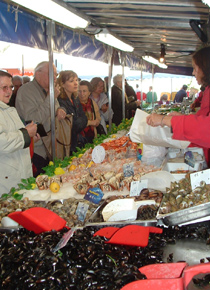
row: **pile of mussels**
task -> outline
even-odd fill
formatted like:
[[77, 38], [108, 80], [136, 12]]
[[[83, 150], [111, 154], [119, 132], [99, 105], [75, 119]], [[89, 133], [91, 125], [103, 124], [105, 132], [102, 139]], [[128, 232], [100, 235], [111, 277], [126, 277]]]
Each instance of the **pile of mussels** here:
[[[151, 234], [148, 247], [132, 247], [117, 245], [106, 244], [103, 237], [92, 237], [97, 228], [87, 227], [82, 230], [78, 229], [65, 247], [55, 252], [54, 248], [68, 229], [64, 229], [59, 232], [53, 231], [44, 233], [37, 235], [24, 229], [12, 232], [0, 232], [0, 288], [12, 290], [45, 289], [56, 290], [60, 289], [81, 290], [89, 289], [93, 290], [104, 289], [120, 289], [125, 285], [136, 280], [146, 279], [146, 276], [141, 273], [137, 268], [150, 264], [159, 263], [163, 263], [163, 258], [164, 248], [170, 243], [176, 243], [177, 240], [184, 239], [201, 239], [210, 244], [209, 231], [208, 227], [177, 227], [163, 228], [163, 234]], [[167, 258], [167, 262], [173, 262], [173, 252]], [[201, 257], [203, 261], [208, 257]]]

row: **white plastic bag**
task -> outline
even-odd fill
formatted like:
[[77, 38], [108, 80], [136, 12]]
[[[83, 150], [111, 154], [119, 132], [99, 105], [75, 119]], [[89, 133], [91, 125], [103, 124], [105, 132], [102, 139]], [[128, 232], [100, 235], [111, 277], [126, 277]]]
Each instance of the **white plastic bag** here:
[[134, 118], [130, 131], [130, 137], [132, 141], [132, 142], [141, 143], [148, 145], [158, 146], [169, 147], [184, 149], [188, 147], [190, 143], [191, 142], [176, 140], [172, 139], [172, 134], [170, 130], [170, 128], [166, 127], [166, 126], [162, 128], [161, 126], [155, 127], [149, 126], [146, 122], [146, 118], [148, 115], [147, 113], [137, 108]]

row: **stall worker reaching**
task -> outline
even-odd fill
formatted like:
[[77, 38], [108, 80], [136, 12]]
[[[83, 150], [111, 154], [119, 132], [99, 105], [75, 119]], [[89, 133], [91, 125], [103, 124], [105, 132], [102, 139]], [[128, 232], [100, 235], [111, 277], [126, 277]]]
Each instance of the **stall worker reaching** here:
[[[118, 74], [114, 76], [113, 80], [114, 84], [112, 87], [112, 108], [114, 113], [113, 120], [113, 124], [114, 122], [117, 126], [118, 125], [122, 122], [123, 118], [123, 112], [122, 103], [123, 105], [122, 98], [122, 75]], [[136, 110], [136, 108], [140, 107], [141, 101], [137, 100], [137, 101], [134, 100], [129, 102], [126, 92], [125, 93], [125, 118], [129, 118], [130, 114], [132, 110]]]
[[92, 87], [92, 91], [90, 97], [90, 98], [96, 102], [99, 108], [101, 120], [100, 124], [103, 126], [98, 126], [97, 130], [98, 134], [107, 134], [107, 131], [106, 124], [109, 120], [109, 117], [111, 120], [113, 116], [113, 112], [111, 108], [109, 108], [109, 101], [107, 96], [104, 91], [104, 81], [99, 77], [94, 77], [90, 82], [90, 83]]
[[13, 84], [12, 83], [12, 76], [8, 73], [4, 71], [0, 71], [0, 161], [1, 164], [0, 169], [0, 196], [4, 193], [8, 193], [12, 187], [17, 187], [17, 184], [21, 182], [21, 179], [25, 179], [32, 176], [32, 167], [30, 154], [29, 147], [31, 142], [31, 138], [36, 137], [37, 129], [37, 125], [33, 121], [25, 127], [25, 126], [18, 115], [16, 108], [8, 106], [12, 93]]
[[84, 80], [80, 82], [79, 87], [78, 96], [80, 101], [82, 105], [83, 110], [85, 113], [88, 120], [87, 127], [83, 130], [84, 134], [84, 136], [87, 140], [87, 143], [92, 143], [93, 139], [97, 137], [97, 128], [100, 123], [101, 119], [98, 104], [97, 106], [96, 102], [89, 97], [91, 93], [91, 86], [90, 82]]
[[73, 114], [73, 122], [71, 138], [71, 150], [70, 148], [71, 153], [76, 151], [76, 147], [83, 147], [87, 142], [84, 136], [83, 130], [87, 127], [88, 120], [83, 110], [82, 106], [78, 97], [78, 89], [79, 83], [77, 74], [74, 71], [68, 70], [64, 71], [61, 71], [57, 80], [57, 82], [60, 87], [60, 94], [58, 98], [58, 101], [61, 107], [65, 110], [67, 114]]
[[[20, 117], [27, 122], [27, 121], [32, 120], [37, 123], [42, 124], [46, 132], [49, 132], [51, 129], [51, 115], [50, 106], [49, 83], [49, 61], [44, 61], [37, 65], [34, 71], [34, 77], [33, 81], [27, 83], [20, 87], [17, 94], [16, 101], [16, 108]], [[42, 168], [48, 165], [49, 161], [48, 154], [48, 148], [46, 148], [41, 138], [34, 146], [34, 153], [32, 161], [36, 168], [36, 175], [44, 172]], [[66, 113], [63, 109], [59, 108], [59, 104], [57, 98], [60, 92], [59, 87], [55, 85], [54, 89], [55, 105], [55, 110], [56, 116], [55, 116], [58, 120], [65, 119]], [[57, 74], [56, 68], [53, 64], [54, 84], [56, 84], [56, 80]]]
[[153, 114], [147, 117], [147, 123], [152, 126], [167, 126], [172, 128], [173, 135], [173, 139], [190, 141], [191, 142], [190, 146], [198, 146], [203, 148], [206, 160], [209, 167], [210, 167], [210, 134], [208, 134], [210, 126], [210, 61], [210, 47], [204, 47], [193, 54], [192, 59], [193, 71], [193, 75], [195, 75], [198, 84], [205, 87], [201, 103], [201, 108], [196, 114], [186, 115], [169, 114], [168, 116]]

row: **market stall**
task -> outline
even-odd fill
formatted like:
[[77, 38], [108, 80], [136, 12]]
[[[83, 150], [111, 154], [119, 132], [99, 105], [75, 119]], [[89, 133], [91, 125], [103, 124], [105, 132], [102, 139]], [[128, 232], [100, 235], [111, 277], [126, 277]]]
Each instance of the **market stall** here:
[[[193, 190], [191, 186], [190, 175], [203, 169], [205, 162], [202, 150], [196, 147], [192, 150], [172, 147], [165, 151], [160, 162], [155, 159], [144, 162], [144, 146], [131, 141], [127, 135], [133, 120], [125, 120], [117, 127], [113, 126], [112, 131], [108, 136], [102, 136], [91, 145], [79, 150], [71, 157], [51, 162], [45, 169], [46, 173], [36, 179], [22, 180], [18, 188], [12, 190], [1, 198], [0, 256], [1, 272], [1, 289], [123, 289], [123, 287], [140, 287], [127, 289], [141, 289], [146, 286], [151, 288], [152, 279], [144, 272], [142, 267], [147, 265], [169, 263], [178, 267], [176, 263], [182, 261], [186, 262], [182, 267], [183, 273], [175, 277], [170, 270], [170, 276], [161, 277], [162, 289], [172, 289], [179, 278], [179, 289], [197, 289], [197, 284], [207, 290], [209, 286], [209, 244], [210, 232], [208, 219], [209, 213], [209, 184], [204, 182]], [[190, 150], [196, 163], [191, 166], [185, 163], [185, 156]], [[64, 221], [58, 229], [52, 223], [54, 216], [56, 221], [59, 217]], [[22, 220], [11, 216], [13, 212], [22, 209]], [[194, 265], [190, 280], [186, 280], [188, 265]], [[39, 225], [46, 225], [48, 230], [35, 231]], [[100, 149], [94, 157], [93, 153], [95, 147]], [[41, 208], [47, 210], [43, 217]], [[171, 286], [165, 282], [174, 280]], [[28, 211], [35, 208], [34, 212]], [[70, 230], [63, 225], [69, 226]], [[54, 215], [52, 219], [51, 211]]]

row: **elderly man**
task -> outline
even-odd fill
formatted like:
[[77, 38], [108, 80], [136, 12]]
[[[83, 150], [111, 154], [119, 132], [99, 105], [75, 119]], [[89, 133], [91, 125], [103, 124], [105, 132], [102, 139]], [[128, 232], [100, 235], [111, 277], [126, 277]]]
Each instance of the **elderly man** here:
[[[34, 71], [34, 77], [33, 81], [27, 83], [19, 89], [17, 94], [16, 101], [16, 107], [19, 114], [25, 121], [32, 120], [43, 125], [46, 132], [50, 132], [51, 118], [50, 104], [49, 87], [49, 62], [45, 61], [38, 64]], [[37, 170], [36, 175], [43, 172], [42, 168], [48, 164], [49, 160], [47, 155], [47, 151], [41, 139], [34, 145], [34, 151], [33, 162]], [[66, 114], [64, 110], [60, 108], [58, 103], [57, 98], [60, 93], [58, 86], [55, 86], [54, 90], [55, 102], [55, 107], [56, 117], [60, 120], [65, 118]], [[56, 79], [57, 73], [56, 68], [57, 67], [53, 66], [54, 74], [54, 81], [56, 84]]]
[[[113, 120], [111, 121], [117, 125], [119, 125], [122, 121], [123, 117], [122, 102], [122, 75], [118, 74], [119, 75], [114, 76], [113, 80], [114, 84], [112, 87], [112, 109], [114, 113]], [[136, 108], [140, 106], [141, 102], [142, 101], [137, 100], [137, 101], [134, 100], [129, 102], [129, 101], [127, 96], [125, 92], [125, 117], [129, 119], [129, 115], [132, 110], [136, 110]]]
[[0, 196], [4, 193], [8, 193], [12, 187], [16, 187], [19, 182], [23, 179], [28, 178], [32, 176], [32, 167], [30, 153], [29, 148], [31, 141], [31, 137], [36, 137], [37, 125], [32, 122], [25, 127], [18, 114], [15, 108], [8, 106], [8, 104], [12, 94], [13, 85], [12, 84], [12, 76], [8, 73], [4, 71], [0, 71], [0, 161], [1, 164], [0, 169]]

